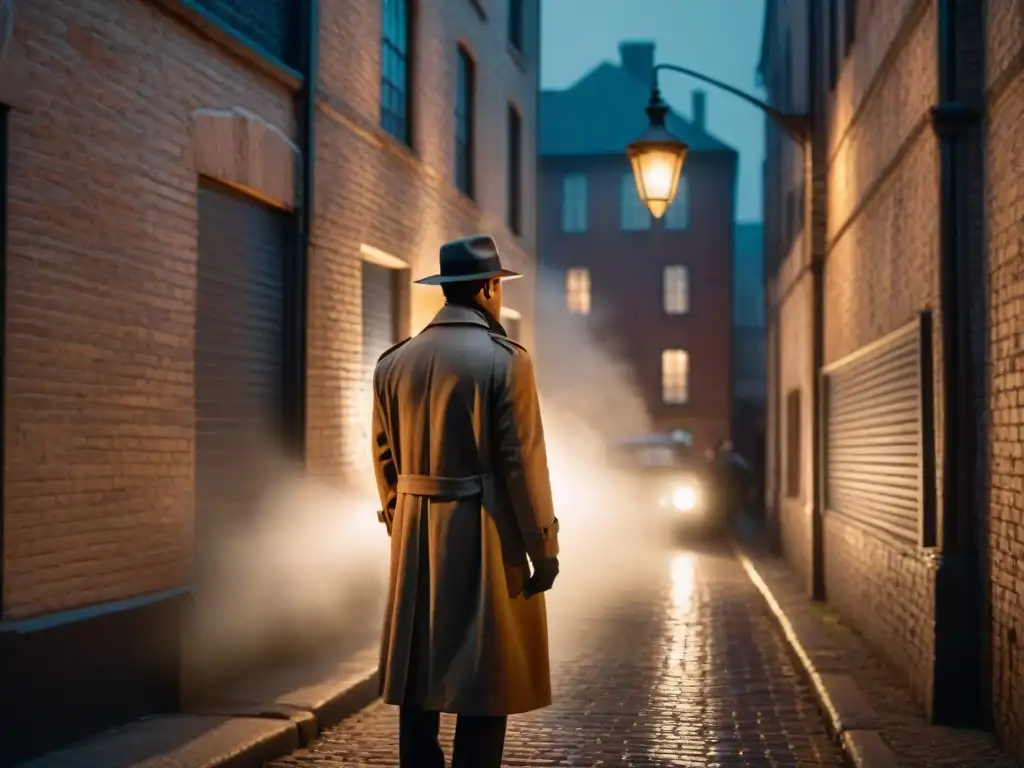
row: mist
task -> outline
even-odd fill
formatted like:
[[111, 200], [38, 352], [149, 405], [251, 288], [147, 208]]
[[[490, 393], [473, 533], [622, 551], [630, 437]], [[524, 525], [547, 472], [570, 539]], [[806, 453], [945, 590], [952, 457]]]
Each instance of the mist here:
[[[195, 664], [209, 676], [219, 669], [262, 659], [274, 649], [311, 650], [367, 647], [379, 641], [390, 543], [374, 512], [379, 506], [370, 463], [369, 432], [370, 392], [362, 392], [357, 407], [365, 410], [366, 456], [342, 482], [329, 484], [311, 478], [284, 460], [268, 461], [260, 481], [268, 484], [258, 501], [230, 524], [210, 533], [214, 540], [205, 544], [205, 559], [212, 563], [199, 587], [187, 639]], [[598, 615], [625, 602], [658, 538], [635, 504], [629, 482], [610, 465], [606, 450], [610, 439], [649, 432], [651, 424], [628, 367], [595, 341], [593, 329], [602, 327], [599, 314], [562, 323], [545, 318], [564, 317], [565, 277], [542, 274], [538, 284], [539, 318], [535, 333], [553, 353], [536, 363], [556, 512], [560, 520], [561, 572], [548, 598], [552, 645], [571, 641], [580, 617]]]

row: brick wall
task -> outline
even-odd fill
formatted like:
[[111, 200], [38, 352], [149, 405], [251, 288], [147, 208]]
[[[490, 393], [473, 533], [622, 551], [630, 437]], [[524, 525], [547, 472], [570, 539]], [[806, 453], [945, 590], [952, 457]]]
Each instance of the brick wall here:
[[[936, 16], [933, 2], [900, 0], [878, 5], [872, 15], [861, 14], [855, 45], [842, 69], [830, 104], [828, 250], [825, 268], [825, 365], [914, 320], [919, 309], [938, 306], [938, 150], [928, 119], [928, 110], [936, 101]], [[913, 546], [892, 541], [826, 512], [825, 541], [826, 592], [830, 603], [905, 676], [922, 702], [929, 696], [931, 681], [934, 568], [926, 554]], [[937, 373], [935, 395], [939, 404], [941, 388]], [[936, 350], [940, 331], [935, 322]]]
[[189, 118], [196, 109], [241, 106], [290, 134], [291, 111], [285, 89], [251, 72], [148, 4], [126, 0], [40, 0], [18, 4], [15, 35], [24, 54], [29, 86], [10, 123], [5, 443], [6, 459], [3, 596], [4, 618], [17, 618], [153, 592], [186, 583], [190, 572], [193, 433], [193, 362], [197, 179]]
[[[691, 432], [698, 451], [731, 435], [731, 373], [733, 208], [736, 155], [731, 152], [690, 153], [686, 166], [691, 209], [689, 226], [684, 230], [668, 230], [659, 222], [651, 230], [623, 231], [620, 225], [622, 177], [631, 171], [624, 154], [610, 157], [544, 158], [542, 162], [540, 231], [543, 267], [550, 280], [545, 322], [558, 328], [581, 327], [580, 340], [589, 331], [610, 360], [627, 372], [655, 430], [684, 429]], [[689, 352], [689, 404], [671, 406], [662, 402], [661, 350], [681, 347]], [[565, 173], [586, 173], [588, 192], [588, 229], [582, 233], [562, 232], [562, 186]], [[587, 318], [568, 315], [564, 301], [564, 271], [571, 266], [590, 269], [592, 312]], [[690, 311], [677, 317], [664, 314], [663, 267], [681, 263], [688, 268]], [[559, 364], [572, 358], [566, 337], [550, 336], [552, 342], [540, 362], [550, 370], [575, 371], [581, 369]], [[594, 371], [594, 375], [607, 377], [607, 371]]]
[[988, 249], [990, 273], [990, 344], [991, 376], [988, 399], [991, 416], [990, 448], [989, 557], [992, 603], [991, 610], [993, 719], [997, 732], [1017, 755], [1024, 756], [1024, 573], [1019, 566], [1024, 555], [1024, 402], [1022, 395], [1024, 356], [1019, 339], [1024, 330], [1024, 315], [1020, 299], [1024, 278], [1024, 105], [1024, 7], [1014, 0], [988, 0], [988, 41], [987, 190]]
[[[121, 0], [42, 0], [19, 4], [15, 32], [30, 85], [11, 117], [5, 462], [3, 618], [18, 618], [159, 591], [189, 582], [192, 556], [193, 424], [197, 160], [195, 111], [244, 111], [285, 137], [294, 137], [290, 88], [158, 8], [174, 4]], [[379, 0], [322, 0], [316, 215], [312, 235], [308, 399], [309, 463], [326, 476], [341, 478], [368, 453], [356, 402], [360, 368], [360, 244], [368, 244], [408, 261], [415, 278], [436, 268], [437, 246], [446, 239], [482, 230], [496, 234], [506, 262], [529, 276], [508, 286], [507, 302], [523, 314], [522, 334], [532, 344], [538, 5], [528, 1], [526, 56], [521, 63], [506, 50], [507, 2], [487, 0], [483, 19], [469, 0], [420, 2], [415, 37], [415, 151], [397, 146], [378, 129], [380, 6]], [[478, 204], [467, 201], [450, 187], [456, 41], [465, 41], [478, 57]], [[524, 236], [512, 238], [506, 229], [505, 105], [511, 98], [524, 116]], [[412, 292], [412, 328], [420, 327], [441, 301], [438, 288]]]
[[[523, 341], [532, 346], [535, 231], [535, 174], [538, 19], [538, 2], [525, 2], [528, 13], [525, 61], [507, 51], [507, 0], [485, 0], [483, 19], [469, 0], [433, 0], [416, 4], [413, 128], [413, 149], [405, 148], [378, 128], [381, 24], [379, 0], [321, 0], [320, 110], [317, 121], [317, 185], [310, 268], [308, 407], [308, 457], [311, 469], [339, 480], [364, 466], [368, 452], [360, 397], [361, 319], [351, 308], [360, 306], [359, 245], [368, 244], [408, 262], [414, 279], [437, 270], [437, 247], [447, 239], [483, 230], [496, 236], [506, 266], [526, 273], [528, 277], [508, 284], [505, 303], [522, 313]], [[477, 204], [466, 199], [453, 188], [454, 96], [457, 46], [461, 41], [477, 59]], [[514, 238], [507, 230], [506, 105], [511, 99], [523, 115], [524, 196], [522, 237]], [[441, 304], [440, 288], [412, 287], [412, 329], [421, 328]]]

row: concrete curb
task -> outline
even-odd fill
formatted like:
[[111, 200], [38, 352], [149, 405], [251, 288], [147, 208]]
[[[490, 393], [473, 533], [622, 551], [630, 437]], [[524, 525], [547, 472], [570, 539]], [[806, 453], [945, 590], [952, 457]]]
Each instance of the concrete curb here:
[[735, 544], [734, 551], [751, 581], [761, 594], [814, 693], [832, 735], [842, 747], [847, 763], [854, 768], [899, 768], [900, 764], [895, 754], [882, 737], [879, 719], [852, 675], [822, 672], [815, 661], [815, 656], [824, 657], [832, 655], [829, 641], [815, 624], [788, 616], [757, 569], [756, 564]]
[[305, 746], [326, 729], [364, 708], [378, 698], [379, 669], [375, 666], [353, 674], [320, 680], [287, 690], [277, 685], [266, 698], [260, 698], [260, 687], [234, 692], [179, 714], [150, 717], [21, 764], [21, 768], [92, 768], [96, 766], [117, 766], [121, 768], [261, 768], [268, 762], [285, 757]]

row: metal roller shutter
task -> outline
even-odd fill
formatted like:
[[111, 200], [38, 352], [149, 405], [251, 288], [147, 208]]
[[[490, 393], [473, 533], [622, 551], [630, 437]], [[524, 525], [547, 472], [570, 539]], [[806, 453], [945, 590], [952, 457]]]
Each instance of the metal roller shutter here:
[[826, 369], [826, 506], [829, 511], [909, 541], [922, 544], [933, 505], [934, 484], [932, 432], [930, 327], [927, 316]]
[[381, 354], [397, 342], [397, 295], [396, 274], [394, 270], [364, 260], [362, 264], [362, 339], [363, 361], [363, 386], [366, 399], [372, 398], [372, 377], [377, 360]]
[[199, 190], [199, 221], [196, 314], [195, 375], [195, 462], [197, 542], [201, 547], [220, 526], [249, 511], [263, 489], [264, 475], [258, 471], [258, 462], [275, 459], [281, 435], [285, 264], [289, 241], [289, 215], [224, 187], [203, 181]]

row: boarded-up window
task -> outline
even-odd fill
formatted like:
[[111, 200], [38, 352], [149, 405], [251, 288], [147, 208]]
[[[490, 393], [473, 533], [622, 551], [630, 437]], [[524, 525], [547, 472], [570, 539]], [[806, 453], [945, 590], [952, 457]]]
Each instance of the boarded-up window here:
[[801, 494], [801, 465], [802, 461], [801, 440], [801, 393], [799, 389], [793, 389], [786, 396], [786, 434], [786, 496], [790, 498], [798, 498]]
[[825, 371], [826, 451], [826, 502], [827, 510], [902, 539], [927, 544], [934, 535], [934, 441], [932, 427], [930, 321], [926, 313], [917, 321], [829, 366]]

